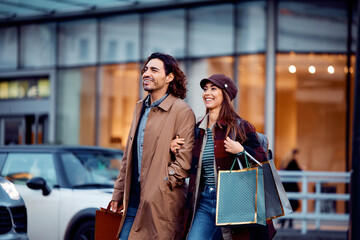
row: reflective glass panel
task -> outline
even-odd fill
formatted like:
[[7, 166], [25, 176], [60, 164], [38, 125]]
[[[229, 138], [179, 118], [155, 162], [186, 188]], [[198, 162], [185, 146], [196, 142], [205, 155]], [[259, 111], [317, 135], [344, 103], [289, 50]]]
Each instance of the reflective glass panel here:
[[118, 17], [105, 18], [101, 20], [101, 62], [107, 63], [112, 62], [138, 61], [139, 59], [140, 34], [139, 19], [139, 15], [126, 15]]
[[203, 91], [200, 86], [200, 82], [203, 78], [208, 77], [216, 73], [222, 73], [231, 78], [233, 78], [233, 66], [234, 58], [229, 56], [225, 56], [223, 57], [219, 57], [199, 59], [190, 61], [189, 66], [187, 77], [188, 83], [187, 87], [188, 89], [186, 100], [189, 104], [193, 110], [197, 118], [205, 115], [206, 110], [203, 102], [202, 95]]
[[95, 85], [96, 67], [88, 67], [79, 69], [59, 70], [57, 90], [57, 116], [56, 120], [57, 124], [56, 130], [57, 142], [60, 144], [66, 144], [95, 145]]
[[234, 42], [233, 19], [233, 5], [217, 5], [215, 6], [195, 8], [189, 10], [190, 17], [189, 36], [189, 56], [194, 57], [217, 55], [227, 55], [234, 52], [234, 47], [233, 40]]
[[238, 60], [238, 84], [239, 88], [238, 97], [238, 107], [240, 116], [252, 123], [255, 127], [258, 132], [264, 133], [265, 108], [264, 104], [265, 104], [265, 54], [255, 54], [253, 55], [248, 55], [240, 56]]
[[92, 19], [90, 20], [84, 20], [62, 23], [60, 24], [59, 33], [59, 64], [63, 66], [80, 65], [88, 64], [92, 64], [96, 62], [96, 21]]
[[326, 52], [345, 52], [347, 48], [347, 17], [348, 19], [347, 5], [347, 1], [318, 1], [279, 1], [278, 26], [278, 51], [303, 51]]
[[17, 41], [17, 30], [14, 26], [9, 28], [0, 28], [0, 69], [13, 69], [17, 67], [17, 59], [18, 53], [17, 55], [18, 50]]
[[26, 25], [21, 27], [21, 66], [26, 68], [27, 67], [40, 67], [53, 66], [55, 63], [55, 24], [44, 24], [40, 25]]
[[138, 63], [129, 63], [123, 64], [111, 65], [102, 67], [101, 74], [100, 114], [100, 140], [99, 142], [101, 146], [119, 148], [123, 148], [125, 147], [133, 116], [135, 105], [139, 98], [139, 90], [140, 68]]
[[23, 99], [30, 98], [37, 99], [49, 97], [50, 93], [50, 83], [48, 78], [44, 76], [45, 77], [31, 77], [15, 78], [0, 80], [0, 100], [19, 99]]
[[346, 124], [346, 56], [339, 54], [278, 54], [277, 59], [276, 100], [276, 130], [275, 135], [276, 141], [274, 154], [279, 167], [286, 162], [286, 157], [291, 150], [295, 148], [299, 149], [298, 160], [300, 168], [304, 170], [325, 171], [345, 171], [346, 164], [345, 160]]
[[148, 14], [144, 15], [144, 54], [143, 58], [146, 58], [154, 52], [163, 52], [172, 55], [172, 56], [182, 58], [185, 54], [185, 10], [173, 10], [171, 11], [165, 11]]
[[266, 5], [265, 1], [249, 1], [240, 3], [237, 6], [238, 11], [237, 16], [237, 52], [242, 53], [254, 52], [265, 51], [266, 35]]
[[357, 7], [353, 7], [352, 12], [352, 22], [351, 26], [352, 30], [351, 29], [352, 39], [352, 44], [351, 49], [352, 53], [355, 53], [357, 48], [358, 30], [359, 23], [358, 20], [358, 14], [357, 9], [358, 11], [357, 3], [356, 6]]

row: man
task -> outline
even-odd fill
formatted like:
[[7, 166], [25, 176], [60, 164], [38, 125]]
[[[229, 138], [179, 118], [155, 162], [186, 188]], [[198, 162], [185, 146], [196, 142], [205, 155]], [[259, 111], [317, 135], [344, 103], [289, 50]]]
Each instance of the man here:
[[[188, 176], [191, 165], [191, 159], [194, 142], [194, 133], [195, 117], [193, 111], [183, 100], [186, 95], [186, 79], [177, 62], [172, 56], [154, 52], [147, 60], [142, 70], [143, 86], [148, 95], [137, 103], [118, 178], [115, 184], [111, 205], [113, 211], [119, 211], [122, 204], [124, 213], [119, 229], [120, 239], [179, 239], [181, 234], [186, 193], [186, 185], [184, 181]], [[170, 153], [170, 143], [177, 135], [188, 140], [176, 154]]]

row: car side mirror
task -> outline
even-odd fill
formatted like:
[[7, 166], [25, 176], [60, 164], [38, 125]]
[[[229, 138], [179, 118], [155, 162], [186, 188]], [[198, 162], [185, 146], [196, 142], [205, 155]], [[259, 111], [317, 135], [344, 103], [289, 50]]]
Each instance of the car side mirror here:
[[39, 189], [42, 190], [42, 194], [45, 196], [49, 195], [51, 193], [51, 189], [50, 188], [47, 184], [45, 179], [41, 177], [36, 177], [29, 179], [26, 183], [26, 184], [30, 189], [37, 190]]

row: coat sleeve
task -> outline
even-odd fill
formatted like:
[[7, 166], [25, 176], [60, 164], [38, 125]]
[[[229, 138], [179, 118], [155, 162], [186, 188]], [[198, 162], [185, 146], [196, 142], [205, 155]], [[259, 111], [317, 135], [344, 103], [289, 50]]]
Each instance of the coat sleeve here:
[[[175, 155], [175, 156], [168, 167], [169, 183], [170, 189], [183, 184], [185, 178], [189, 177], [189, 172], [191, 165], [192, 153], [194, 145], [194, 134], [195, 120], [195, 116], [191, 108], [187, 106], [177, 110], [175, 129], [175, 136], [177, 135], [180, 137], [185, 139], [185, 144], [181, 148]], [[170, 150], [170, 144], [169, 147]]]
[[255, 159], [261, 162], [263, 162], [267, 160], [266, 154], [259, 141], [258, 140], [257, 134], [254, 126], [248, 122], [243, 120], [244, 122], [244, 127], [246, 134], [247, 139], [242, 144], [246, 152], [247, 152], [252, 155]]

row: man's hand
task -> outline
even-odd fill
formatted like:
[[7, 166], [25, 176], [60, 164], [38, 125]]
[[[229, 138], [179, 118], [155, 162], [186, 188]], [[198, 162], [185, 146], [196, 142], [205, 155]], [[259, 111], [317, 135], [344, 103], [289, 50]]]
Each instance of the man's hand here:
[[111, 201], [110, 206], [110, 210], [113, 212], [120, 212], [121, 210], [121, 208], [119, 208], [119, 202], [117, 201]]

